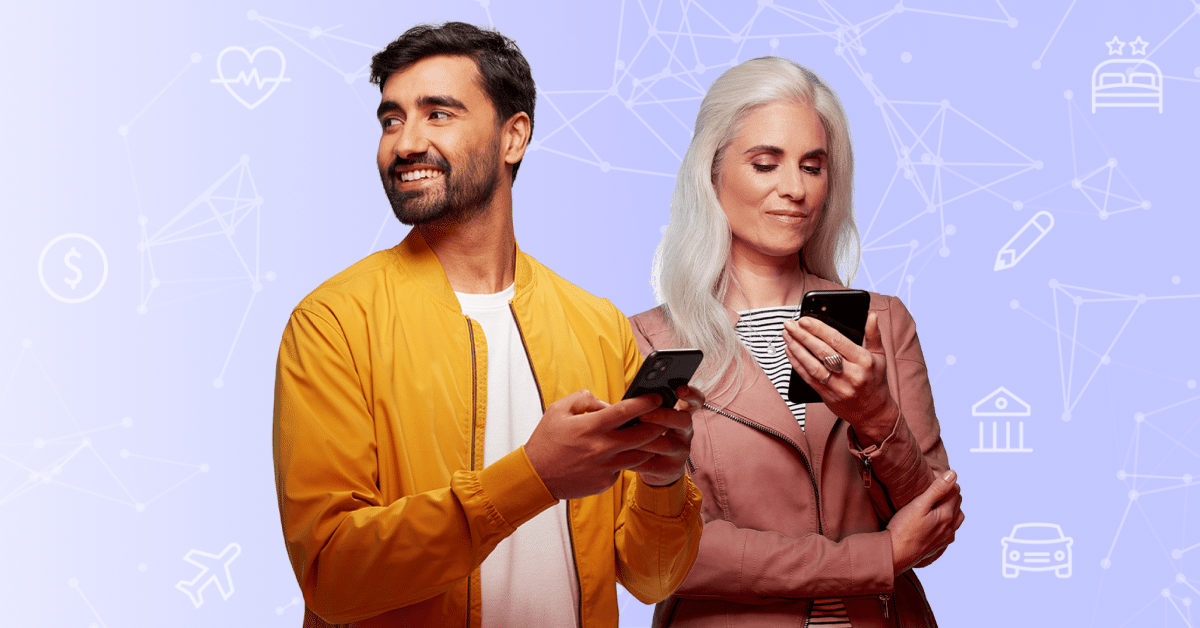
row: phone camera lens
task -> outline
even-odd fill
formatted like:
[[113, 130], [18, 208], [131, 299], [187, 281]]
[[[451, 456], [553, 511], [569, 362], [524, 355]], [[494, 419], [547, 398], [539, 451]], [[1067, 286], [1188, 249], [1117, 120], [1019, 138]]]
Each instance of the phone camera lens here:
[[658, 370], [652, 370], [646, 374], [646, 380], [652, 380], [656, 379], [660, 376], [661, 372]]

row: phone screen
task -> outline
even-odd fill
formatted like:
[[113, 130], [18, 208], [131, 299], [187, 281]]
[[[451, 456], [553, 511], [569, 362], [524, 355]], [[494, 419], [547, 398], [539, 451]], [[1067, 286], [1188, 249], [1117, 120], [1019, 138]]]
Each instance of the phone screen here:
[[[861, 290], [824, 290], [806, 292], [801, 305], [801, 316], [809, 316], [820, 320], [841, 333], [856, 344], [862, 345], [865, 335], [865, 325], [869, 310], [870, 296], [868, 292]], [[788, 399], [793, 403], [824, 403], [818, 393], [802, 379], [793, 368], [789, 381]]]

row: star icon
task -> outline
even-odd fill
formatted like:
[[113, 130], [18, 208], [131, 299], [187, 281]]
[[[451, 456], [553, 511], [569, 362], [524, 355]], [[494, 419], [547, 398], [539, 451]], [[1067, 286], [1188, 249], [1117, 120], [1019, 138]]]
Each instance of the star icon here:
[[1109, 51], [1109, 55], [1123, 55], [1123, 47], [1125, 46], [1125, 42], [1120, 41], [1117, 36], [1114, 36], [1112, 40], [1106, 43]]
[[1148, 46], [1148, 42], [1141, 40], [1140, 35], [1132, 42], [1130, 42], [1131, 48], [1131, 54], [1137, 54], [1146, 55], [1146, 47]]

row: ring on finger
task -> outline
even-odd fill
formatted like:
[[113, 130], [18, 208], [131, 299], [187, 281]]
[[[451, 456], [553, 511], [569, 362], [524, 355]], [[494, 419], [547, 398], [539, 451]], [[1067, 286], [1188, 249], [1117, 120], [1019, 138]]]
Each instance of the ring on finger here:
[[822, 363], [833, 373], [842, 373], [844, 368], [842, 358], [839, 354], [835, 353], [830, 355], [826, 356], [821, 359]]
[[828, 373], [827, 374], [823, 379], [819, 380], [819, 383], [824, 386], [832, 376], [834, 374], [832, 371]]

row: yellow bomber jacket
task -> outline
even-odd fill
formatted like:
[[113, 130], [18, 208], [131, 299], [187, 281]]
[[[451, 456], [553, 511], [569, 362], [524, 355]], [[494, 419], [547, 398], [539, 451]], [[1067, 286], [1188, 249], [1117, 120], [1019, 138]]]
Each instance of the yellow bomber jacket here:
[[[304, 626], [481, 626], [479, 566], [500, 541], [555, 501], [520, 448], [483, 469], [487, 368], [486, 343], [480, 325], [464, 315], [435, 255], [415, 228], [398, 246], [365, 258], [320, 286], [294, 309], [283, 336], [277, 367], [273, 429], [273, 449], [278, 499], [286, 548], [306, 603]], [[568, 502], [569, 527], [579, 585], [579, 624], [584, 628], [617, 626], [616, 581], [646, 604], [664, 599], [681, 583], [696, 558], [701, 531], [700, 494], [687, 476], [669, 487], [649, 487], [628, 470], [604, 493]], [[526, 347], [544, 406], [585, 387], [604, 401], [618, 401], [642, 361], [628, 321], [611, 303], [587, 294], [518, 250], [511, 308]]]

